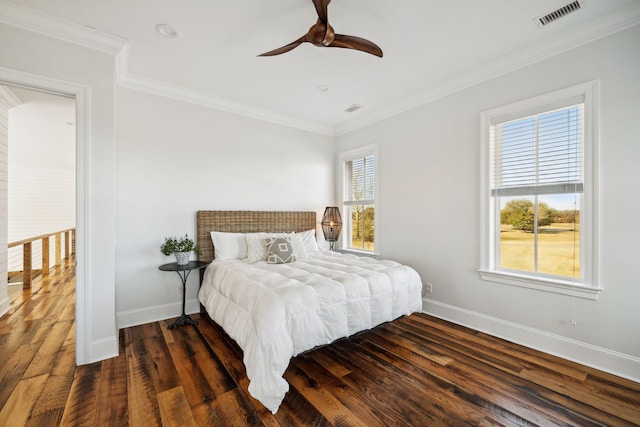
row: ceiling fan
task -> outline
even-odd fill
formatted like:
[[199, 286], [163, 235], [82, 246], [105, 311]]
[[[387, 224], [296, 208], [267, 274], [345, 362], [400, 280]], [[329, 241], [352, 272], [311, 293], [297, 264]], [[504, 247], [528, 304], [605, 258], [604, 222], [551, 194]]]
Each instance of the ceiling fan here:
[[339, 34], [335, 33], [333, 28], [328, 22], [328, 15], [327, 11], [330, 0], [312, 0], [318, 16], [317, 22], [309, 29], [307, 33], [298, 39], [286, 45], [279, 48], [262, 54], [257, 56], [273, 56], [285, 53], [299, 46], [303, 43], [311, 43], [316, 46], [321, 47], [335, 47], [353, 49], [368, 53], [380, 57], [384, 56], [381, 48], [374, 43], [368, 40], [359, 37]]

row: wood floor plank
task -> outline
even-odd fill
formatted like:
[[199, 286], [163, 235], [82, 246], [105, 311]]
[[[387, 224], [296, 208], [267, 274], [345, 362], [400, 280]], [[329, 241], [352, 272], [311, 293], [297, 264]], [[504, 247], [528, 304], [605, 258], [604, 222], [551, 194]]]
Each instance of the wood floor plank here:
[[51, 363], [62, 346], [63, 343], [74, 323], [73, 321], [62, 321], [54, 323], [54, 324], [47, 335], [24, 375], [25, 378], [40, 375], [49, 372], [51, 369]]
[[442, 418], [442, 414], [440, 408], [423, 405], [426, 401], [421, 397], [423, 390], [414, 387], [406, 388], [407, 384], [400, 378], [394, 376], [365, 353], [352, 353], [354, 343], [350, 340], [344, 340], [335, 345], [330, 346], [326, 349], [342, 363], [351, 366], [352, 373], [340, 379], [359, 394], [362, 404], [370, 408], [378, 408], [395, 420], [409, 420], [416, 425], [432, 425]]
[[100, 378], [101, 365], [97, 363], [77, 367], [72, 385], [62, 417], [61, 425], [70, 426], [91, 426], [94, 424], [97, 402], [97, 391]]
[[352, 426], [366, 426], [367, 424], [362, 421], [335, 396], [328, 390], [320, 386], [301, 369], [294, 369], [293, 373], [287, 376], [291, 386], [296, 388], [298, 392], [308, 400], [328, 421], [331, 425]]
[[482, 396], [490, 393], [494, 399], [499, 399], [502, 403], [503, 409], [524, 419], [536, 420], [539, 414], [533, 409], [533, 405], [524, 404], [532, 399], [528, 394], [519, 401], [518, 396], [523, 393], [516, 387], [510, 387], [500, 379], [499, 374], [494, 368], [487, 374], [482, 370], [470, 368], [476, 374], [470, 375], [465, 369], [467, 365], [459, 363], [453, 357], [449, 357], [450, 362], [444, 366], [430, 358], [426, 357], [423, 350], [424, 346], [410, 341], [399, 341], [393, 335], [389, 338], [385, 337], [384, 331], [379, 330], [367, 336], [367, 340], [380, 347], [389, 349], [392, 353], [406, 360], [411, 364], [451, 383], [453, 387], [464, 387], [468, 392]]
[[30, 364], [41, 344], [42, 343], [29, 343], [21, 345], [17, 350], [12, 352], [11, 357], [7, 362], [5, 362], [0, 371], [0, 383], [3, 387], [0, 387], [0, 408], [4, 406], [18, 383], [21, 379], [23, 374]]
[[263, 425], [257, 413], [249, 403], [244, 394], [237, 388], [235, 388], [217, 396], [216, 401], [214, 404], [222, 417], [220, 425], [237, 426], [259, 426]]
[[[427, 343], [439, 346], [439, 351], [449, 354], [457, 362], [449, 366], [449, 372], [458, 372], [456, 382], [465, 380], [468, 388], [471, 384], [491, 384], [492, 390], [498, 391], [504, 398], [509, 410], [521, 417], [539, 424], [550, 423], [565, 423], [581, 425], [590, 425], [585, 419], [569, 411], [565, 411], [561, 405], [550, 407], [547, 398], [556, 399], [562, 399], [562, 396], [547, 396], [544, 389], [536, 387], [536, 384], [524, 382], [520, 380], [519, 374], [503, 375], [504, 368], [497, 363], [479, 363], [477, 351], [468, 352], [464, 351], [460, 352], [461, 347], [456, 342], [448, 343], [445, 338], [436, 342], [429, 339], [429, 333], [424, 333], [423, 338], [427, 339]], [[586, 406], [581, 406], [581, 402], [564, 402], [580, 406], [584, 412], [590, 409]], [[411, 339], [421, 343], [420, 337], [415, 336]], [[393, 330], [395, 326], [390, 325], [386, 330]], [[410, 337], [410, 333], [404, 336]], [[382, 334], [384, 330], [377, 333]]]
[[23, 427], [56, 427], [61, 425], [62, 418], [64, 410], [64, 407], [60, 407], [35, 415], [32, 414], [28, 420]]
[[15, 386], [11, 395], [0, 411], [0, 426], [20, 426], [25, 424], [31, 412], [31, 410], [42, 390], [42, 387], [49, 374], [42, 375], [22, 380]]
[[127, 356], [126, 351], [123, 346], [120, 354], [116, 357], [101, 362], [100, 382], [96, 394], [95, 426], [124, 426], [128, 424], [128, 395], [127, 382], [128, 378], [127, 371]]
[[341, 381], [348, 374], [337, 377], [320, 365], [318, 359], [322, 360], [324, 357], [317, 357], [321, 354], [328, 356], [328, 353], [317, 350], [312, 355], [308, 355], [295, 358], [292, 362], [292, 366], [287, 371], [286, 379], [289, 380], [291, 376], [299, 374], [297, 370], [292, 368], [299, 368], [306, 376], [310, 380], [318, 387], [323, 389], [335, 397], [348, 409], [353, 413], [356, 418], [366, 425], [371, 426], [384, 426], [393, 424], [393, 418], [387, 416], [385, 412], [378, 409], [375, 405], [368, 404], [364, 404], [362, 394], [358, 391], [349, 386], [348, 382]]
[[197, 329], [193, 328], [183, 328], [179, 331], [176, 331], [173, 335], [173, 345], [169, 346], [173, 358], [178, 357], [182, 360], [180, 364], [190, 365], [191, 376], [201, 376], [207, 381], [212, 390], [215, 395], [221, 395], [237, 387], [237, 386], [229, 374], [206, 344], [201, 339]]
[[181, 386], [166, 390], [158, 394], [158, 401], [161, 415], [162, 425], [166, 426], [187, 427], [195, 427], [196, 423], [193, 417], [193, 413]]
[[70, 346], [62, 346], [50, 362], [50, 374], [45, 383], [41, 395], [33, 408], [31, 416], [36, 417], [48, 413], [54, 414], [55, 417], [61, 416], [71, 389], [75, 372], [75, 347]]
[[[489, 335], [453, 324], [440, 322], [435, 330], [450, 337], [453, 336], [463, 337], [465, 343], [469, 343], [469, 345], [483, 345], [488, 349], [498, 349], [499, 352], [514, 358], [522, 363], [527, 367], [533, 367], [540, 366], [542, 362], [550, 361], [553, 363], [543, 363], [542, 366], [553, 366], [558, 372], [575, 379], [584, 381], [587, 375], [587, 371], [584, 366], [578, 366], [568, 361], [554, 359], [553, 356], [546, 357], [541, 357], [540, 352], [521, 346], [504, 346], [505, 341]], [[409, 316], [398, 322], [400, 326], [405, 323], [418, 326], [422, 329], [430, 329], [434, 324], [435, 318], [424, 317], [420, 316]]]
[[154, 381], [152, 375], [153, 366], [148, 355], [145, 342], [137, 331], [142, 328], [137, 327], [127, 329], [125, 333], [125, 338], [127, 342], [126, 350], [128, 379], [127, 383], [128, 389], [128, 403], [129, 425], [134, 427], [161, 426], [161, 420], [157, 397], [158, 392], [154, 386]]

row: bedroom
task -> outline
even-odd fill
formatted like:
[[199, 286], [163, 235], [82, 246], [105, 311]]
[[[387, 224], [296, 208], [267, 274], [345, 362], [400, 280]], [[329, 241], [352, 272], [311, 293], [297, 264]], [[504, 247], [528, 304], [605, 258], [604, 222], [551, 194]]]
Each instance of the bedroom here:
[[[435, 96], [430, 102], [335, 137], [214, 109], [123, 85], [113, 85], [116, 73], [114, 54], [71, 43], [27, 29], [4, 15], [0, 29], [0, 80], [30, 79], [35, 75], [75, 84], [91, 90], [91, 104], [86, 111], [91, 139], [86, 155], [86, 225], [88, 234], [86, 267], [77, 273], [84, 283], [85, 319], [81, 330], [84, 343], [76, 360], [85, 363], [112, 357], [118, 350], [118, 329], [176, 315], [178, 296], [174, 280], [156, 269], [165, 260], [157, 249], [164, 235], [195, 231], [194, 213], [200, 209], [322, 210], [336, 202], [335, 161], [337, 153], [376, 142], [380, 153], [380, 245], [382, 257], [392, 257], [412, 266], [434, 287], [424, 304], [425, 311], [497, 335], [637, 380], [640, 376], [640, 340], [637, 331], [640, 321], [640, 273], [634, 268], [639, 250], [640, 225], [632, 216], [640, 207], [636, 184], [640, 179], [637, 165], [640, 158], [638, 107], [640, 61], [638, 15], [636, 7], [634, 24], [522, 66], [499, 70], [492, 79]], [[601, 101], [600, 188], [600, 264], [602, 291], [597, 302], [486, 282], [479, 278], [480, 223], [477, 217], [480, 207], [480, 112], [594, 79], [600, 80]], [[194, 286], [188, 291], [189, 310], [197, 310]], [[284, 179], [273, 172], [285, 170]]]

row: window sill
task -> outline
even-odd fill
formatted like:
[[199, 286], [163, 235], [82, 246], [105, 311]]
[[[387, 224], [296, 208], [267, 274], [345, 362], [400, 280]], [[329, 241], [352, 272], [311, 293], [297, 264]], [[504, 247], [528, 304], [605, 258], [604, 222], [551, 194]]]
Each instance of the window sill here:
[[379, 254], [373, 252], [361, 251], [353, 249], [346, 249], [340, 248], [335, 250], [337, 252], [347, 254], [351, 254], [359, 256], [364, 256], [372, 258], [379, 259]]
[[481, 279], [483, 280], [547, 292], [564, 295], [592, 300], [597, 300], [602, 289], [589, 287], [568, 281], [527, 277], [522, 275], [511, 273], [493, 271], [479, 270]]

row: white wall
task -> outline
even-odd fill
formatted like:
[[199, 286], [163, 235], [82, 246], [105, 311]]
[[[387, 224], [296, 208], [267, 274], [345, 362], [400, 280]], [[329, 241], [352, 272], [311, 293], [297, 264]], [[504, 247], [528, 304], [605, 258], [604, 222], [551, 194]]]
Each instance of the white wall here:
[[115, 317], [115, 151], [114, 114], [115, 106], [114, 63], [113, 54], [86, 48], [0, 23], [0, 81], [19, 82], [59, 90], [77, 95], [79, 108], [78, 134], [77, 225], [78, 231], [76, 245], [77, 252], [76, 289], [77, 350], [75, 359], [79, 363], [87, 363], [116, 355], [118, 351]]
[[[160, 253], [160, 246], [166, 236], [188, 234], [195, 238], [195, 215], [198, 210], [317, 210], [319, 222], [325, 206], [334, 203], [335, 142], [333, 138], [322, 136], [123, 88], [117, 90], [117, 207], [116, 306], [119, 328], [177, 316], [181, 311], [181, 283], [176, 274], [159, 271], [157, 266], [175, 260]], [[194, 272], [188, 280], [187, 313], [198, 312], [197, 292], [198, 274]]]
[[[42, 93], [13, 89], [23, 98], [21, 105], [9, 110], [8, 240], [11, 242], [75, 227], [75, 100], [69, 98]], [[23, 269], [22, 246], [10, 248], [8, 256], [8, 271], [19, 271]], [[40, 269], [42, 264], [41, 250], [42, 244], [40, 239], [32, 244], [32, 269]], [[50, 238], [50, 266], [55, 263], [55, 242]], [[62, 239], [62, 251], [64, 254], [64, 239]]]
[[[640, 199], [637, 184], [640, 180], [640, 59], [640, 26], [631, 29], [467, 89], [338, 138], [339, 151], [378, 141], [380, 148], [380, 247], [383, 257], [394, 257], [417, 268], [424, 281], [433, 282], [433, 292], [425, 299], [425, 310], [435, 315], [631, 378], [640, 379], [640, 273], [637, 267], [640, 250]], [[594, 301], [514, 287], [480, 280], [477, 270], [480, 265], [480, 160], [481, 140], [480, 115], [481, 111], [599, 78], [601, 86], [600, 197], [600, 224], [601, 282], [605, 289], [598, 300]], [[578, 321], [576, 326], [569, 325], [570, 318]]]

